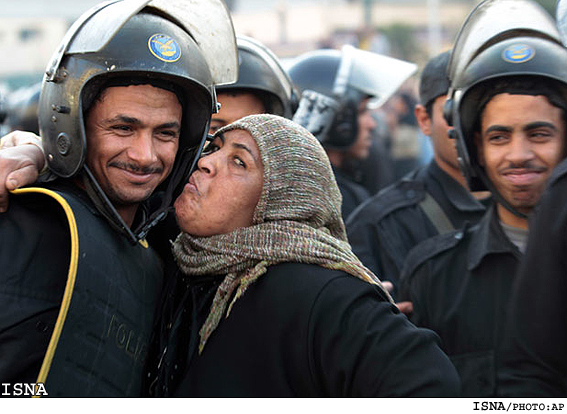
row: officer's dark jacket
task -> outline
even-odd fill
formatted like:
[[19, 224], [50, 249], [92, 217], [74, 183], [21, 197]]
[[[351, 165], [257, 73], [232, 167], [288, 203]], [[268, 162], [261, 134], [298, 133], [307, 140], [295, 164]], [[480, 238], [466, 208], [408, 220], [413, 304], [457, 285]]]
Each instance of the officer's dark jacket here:
[[[392, 281], [396, 287], [404, 262], [409, 251], [420, 242], [440, 233], [427, 216], [420, 204], [428, 192], [443, 211], [455, 229], [462, 227], [465, 222], [477, 223], [485, 212], [485, 205], [474, 198], [468, 191], [441, 169], [432, 161], [429, 165], [414, 171], [400, 181], [381, 191], [358, 207], [348, 219], [346, 223], [349, 241], [354, 252], [362, 262], [383, 280]], [[392, 294], [396, 298], [397, 288]]]
[[506, 236], [498, 220], [496, 209], [493, 205], [487, 211], [481, 222], [474, 226], [430, 238], [414, 248], [409, 254], [402, 274], [400, 300], [412, 300], [414, 310], [410, 318], [416, 325], [434, 330], [440, 335], [443, 349], [451, 358], [461, 377], [463, 396], [473, 397], [494, 396], [496, 391], [497, 349], [503, 337], [507, 306], [514, 278], [521, 256], [519, 250]]
[[155, 357], [163, 371], [154, 388], [156, 394], [205, 397], [286, 397], [409, 396], [456, 396], [459, 390], [458, 376], [447, 357], [439, 350], [437, 337], [432, 331], [416, 328], [384, 296], [376, 287], [345, 273], [307, 264], [286, 263], [272, 266], [235, 303], [228, 318], [223, 317], [199, 356], [197, 348], [198, 331], [210, 309], [211, 301], [223, 276], [198, 277], [188, 281], [178, 274], [172, 281], [178, 281], [168, 289], [170, 298], [177, 296], [177, 304], [167, 300], [162, 313], [161, 349], [167, 348], [167, 353]]
[[357, 183], [346, 173], [339, 168], [332, 167], [342, 198], [341, 212], [344, 221], [355, 209], [355, 208], [370, 197], [370, 195], [366, 189], [361, 185]]
[[[71, 207], [77, 226], [78, 243], [74, 243], [78, 259], [75, 283], [69, 285], [72, 261], [71, 235], [73, 231], [61, 205], [52, 197], [42, 194], [21, 194], [11, 196], [9, 211], [0, 215], [0, 308], [0, 382], [5, 383], [37, 383], [40, 367], [48, 362], [45, 387], [50, 396], [135, 396], [141, 394], [141, 377], [147, 353], [154, 312], [162, 281], [162, 266], [153, 250], [139, 245], [134, 246], [123, 236], [113, 230], [93, 206], [86, 194], [64, 179], [44, 186], [60, 195]], [[63, 319], [61, 315], [69, 297], [68, 310]], [[54, 330], [57, 320], [61, 327]], [[60, 332], [59, 339], [54, 332]], [[51, 339], [55, 346], [48, 344]]]
[[567, 389], [565, 380], [567, 376], [567, 265], [567, 161], [564, 161], [555, 168], [537, 211], [530, 223], [530, 232], [525, 254], [516, 279], [511, 302], [507, 334], [503, 353], [503, 367], [499, 372], [499, 395], [509, 397], [567, 397]]

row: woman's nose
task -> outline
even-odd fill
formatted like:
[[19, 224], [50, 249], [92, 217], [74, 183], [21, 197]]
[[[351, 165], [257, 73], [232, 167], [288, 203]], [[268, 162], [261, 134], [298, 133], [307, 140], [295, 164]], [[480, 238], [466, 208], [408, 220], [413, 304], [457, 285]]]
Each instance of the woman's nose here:
[[208, 154], [202, 155], [197, 164], [197, 167], [199, 170], [208, 174], [213, 174], [216, 170], [217, 156], [215, 156], [216, 152]]

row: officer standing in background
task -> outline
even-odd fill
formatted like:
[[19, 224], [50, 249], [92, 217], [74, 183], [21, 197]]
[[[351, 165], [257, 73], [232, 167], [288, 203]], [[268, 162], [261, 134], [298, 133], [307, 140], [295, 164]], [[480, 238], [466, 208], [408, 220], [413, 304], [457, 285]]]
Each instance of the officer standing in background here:
[[321, 142], [327, 153], [343, 198], [342, 205], [342, 213], [344, 221], [356, 207], [370, 196], [367, 190], [353, 179], [348, 173], [353, 163], [357, 164], [368, 157], [371, 140], [371, 133], [376, 124], [368, 106], [372, 99], [377, 99], [381, 103], [385, 102], [416, 69], [413, 64], [362, 50], [347, 45], [341, 50], [317, 50], [303, 54], [294, 61], [288, 72], [295, 86], [303, 92], [298, 110], [294, 116], [294, 120], [309, 130]]
[[[506, 334], [502, 354], [502, 366], [498, 374], [500, 396], [509, 397], [563, 397], [567, 396], [567, 389], [565, 381], [567, 377], [567, 332], [564, 328], [567, 324], [567, 315], [565, 301], [567, 293], [567, 285], [565, 277], [567, 273], [566, 253], [567, 239], [567, 160], [563, 160], [555, 169], [535, 215], [530, 222], [530, 232], [525, 254], [521, 262], [510, 303]], [[560, 0], [557, 5], [556, 21], [565, 45], [567, 37], [567, 1]]]
[[401, 280], [401, 299], [413, 302], [412, 322], [435, 331], [441, 336], [442, 347], [452, 360], [461, 377], [463, 396], [472, 397], [496, 396], [498, 387], [496, 375], [501, 355], [498, 350], [501, 345], [506, 324], [507, 305], [515, 275], [528, 237], [528, 216], [539, 201], [553, 169], [564, 156], [566, 144], [567, 84], [567, 54], [553, 20], [538, 4], [529, 0], [488, 0], [479, 4], [468, 18], [455, 44], [450, 65], [451, 91], [447, 106], [448, 114], [457, 134], [457, 148], [469, 186], [472, 191], [490, 190], [493, 196], [493, 202], [478, 225], [430, 238], [414, 248], [408, 256]]
[[243, 35], [237, 35], [237, 43], [239, 58], [238, 79], [236, 83], [216, 87], [218, 101], [221, 105], [219, 112], [212, 115], [210, 133], [214, 133], [218, 129], [248, 115], [266, 113], [279, 115], [287, 118], [291, 118], [298, 105], [298, 97], [290, 78], [281, 65], [274, 53], [257, 40]]
[[[443, 108], [450, 83], [446, 72], [451, 52], [447, 51], [431, 59], [424, 68], [421, 75], [419, 87], [421, 104], [416, 106], [415, 113], [422, 132], [430, 137], [434, 152], [434, 158], [429, 164], [414, 171], [398, 182], [380, 192], [355, 210], [346, 223], [348, 236], [353, 250], [363, 263], [383, 280], [393, 283], [393, 298], [397, 295], [398, 278], [409, 251], [420, 242], [433, 236], [461, 227], [466, 222], [477, 223], [485, 212], [485, 206], [471, 195], [459, 167], [454, 141], [448, 137], [448, 127], [443, 117]], [[406, 303], [402, 309], [410, 311]]]
[[[133, 2], [104, 2], [88, 11], [70, 28], [49, 64], [44, 78], [39, 105], [39, 124], [49, 167], [59, 178], [42, 186], [22, 189], [12, 196], [10, 210], [0, 216], [0, 262], [4, 271], [0, 277], [2, 317], [0, 321], [0, 377], [3, 383], [43, 383], [50, 396], [137, 396], [141, 394], [142, 381], [155, 310], [163, 278], [162, 262], [145, 240], [146, 232], [168, 212], [170, 203], [186, 180], [207, 135], [211, 114], [216, 108], [214, 84], [236, 80], [236, 45], [230, 16], [222, 2]], [[152, 193], [159, 194], [160, 203], [145, 203]], [[224, 45], [222, 49], [209, 47], [212, 37]]]

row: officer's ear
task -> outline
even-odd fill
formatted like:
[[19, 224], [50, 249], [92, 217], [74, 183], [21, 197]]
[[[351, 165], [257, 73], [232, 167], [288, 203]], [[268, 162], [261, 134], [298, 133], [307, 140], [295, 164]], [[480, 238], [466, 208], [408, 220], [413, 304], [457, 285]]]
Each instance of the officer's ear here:
[[420, 104], [415, 106], [414, 113], [420, 128], [424, 135], [429, 136], [431, 135], [431, 119], [429, 115], [425, 106]]
[[478, 131], [474, 133], [474, 141], [477, 152], [477, 157], [479, 164], [483, 167], [485, 167], [484, 152], [484, 147], [482, 138], [481, 134]]

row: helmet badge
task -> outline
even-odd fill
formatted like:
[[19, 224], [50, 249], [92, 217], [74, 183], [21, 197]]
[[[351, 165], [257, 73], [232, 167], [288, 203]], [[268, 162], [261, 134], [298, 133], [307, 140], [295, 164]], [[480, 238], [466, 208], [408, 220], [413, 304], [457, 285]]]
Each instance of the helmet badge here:
[[149, 38], [148, 43], [148, 47], [151, 53], [157, 58], [163, 61], [168, 62], [175, 62], [180, 58], [181, 54], [181, 49], [176, 41], [171, 37], [167, 35], [163, 34], [154, 34]]
[[535, 49], [528, 45], [524, 44], [515, 44], [506, 48], [502, 53], [502, 57], [506, 62], [515, 63], [523, 63], [528, 61], [532, 59], [535, 55]]

